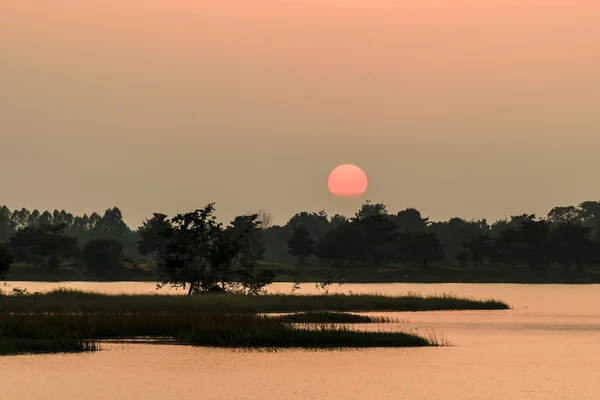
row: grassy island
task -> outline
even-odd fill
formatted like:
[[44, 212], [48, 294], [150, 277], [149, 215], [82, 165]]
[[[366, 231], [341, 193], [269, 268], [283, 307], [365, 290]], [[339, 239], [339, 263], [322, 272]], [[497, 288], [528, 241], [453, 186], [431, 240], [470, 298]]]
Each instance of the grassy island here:
[[[443, 344], [434, 338], [427, 338], [401, 331], [371, 332], [356, 330], [347, 324], [376, 322], [380, 323], [397, 322], [391, 318], [379, 318], [341, 312], [390, 311], [472, 310], [508, 309], [508, 305], [494, 300], [481, 301], [444, 295], [424, 297], [414, 295], [398, 296], [364, 295], [268, 295], [254, 296], [227, 294], [206, 294], [194, 296], [162, 295], [110, 295], [70, 290], [57, 290], [46, 294], [0, 295], [0, 353], [45, 352], [66, 352], [98, 350], [97, 341], [142, 338], [164, 339], [167, 343], [234, 348], [351, 348], [436, 346]], [[273, 313], [292, 313], [287, 315], [268, 315]]]

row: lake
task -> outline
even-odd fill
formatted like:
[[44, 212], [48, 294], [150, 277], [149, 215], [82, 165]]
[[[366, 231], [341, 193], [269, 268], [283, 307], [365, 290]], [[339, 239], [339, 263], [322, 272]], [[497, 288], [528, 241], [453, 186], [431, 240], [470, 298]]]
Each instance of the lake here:
[[[275, 352], [239, 351], [181, 346], [138, 344], [103, 344], [103, 351], [86, 354], [0, 357], [0, 392], [3, 398], [14, 400], [43, 398], [47, 400], [82, 399], [96, 400], [117, 399], [313, 399], [421, 399], [425, 400], [540, 399], [600, 399], [600, 285], [433, 284], [351, 284], [331, 287], [331, 292], [375, 293], [394, 294], [416, 291], [423, 294], [450, 293], [481, 298], [493, 297], [508, 303], [515, 309], [504, 311], [402, 313], [376, 313], [400, 318], [402, 322], [391, 326], [442, 335], [452, 343], [451, 347], [431, 348], [319, 351], [288, 350]], [[156, 292], [153, 283], [27, 282], [9, 282], [5, 290], [15, 287], [27, 288], [31, 292], [66, 287], [112, 293], [143, 293]], [[292, 283], [276, 283], [268, 289], [272, 292], [290, 292]], [[318, 292], [314, 285], [303, 284], [300, 293]], [[383, 326], [368, 329], [390, 329]]]

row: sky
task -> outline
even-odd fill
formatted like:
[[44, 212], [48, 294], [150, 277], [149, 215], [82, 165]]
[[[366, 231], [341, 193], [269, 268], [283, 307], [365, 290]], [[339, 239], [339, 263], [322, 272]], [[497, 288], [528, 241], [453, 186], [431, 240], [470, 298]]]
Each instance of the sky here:
[[[216, 202], [217, 214], [225, 223], [237, 215], [263, 208], [272, 213], [276, 223], [285, 223], [296, 211], [324, 211], [352, 215], [365, 199], [385, 203], [391, 213], [412, 206], [436, 221], [452, 217], [497, 219], [526, 212], [544, 215], [554, 206], [600, 199], [598, 175], [600, 139], [600, 5], [597, 0], [447, 0], [167, 0], [1, 0], [0, 5], [0, 203], [12, 208], [65, 209], [79, 215], [119, 205], [130, 225], [136, 226], [155, 211], [173, 215]], [[334, 198], [328, 191], [327, 178], [332, 169], [347, 162], [361, 166], [369, 177], [369, 189], [363, 197], [350, 200]]]

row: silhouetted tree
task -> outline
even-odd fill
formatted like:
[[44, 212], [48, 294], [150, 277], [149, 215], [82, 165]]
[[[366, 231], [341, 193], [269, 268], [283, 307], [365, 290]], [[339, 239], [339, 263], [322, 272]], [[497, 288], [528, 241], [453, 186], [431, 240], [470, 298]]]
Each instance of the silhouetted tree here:
[[576, 207], [572, 206], [568, 206], [564, 207], [555, 207], [548, 213], [547, 218], [548, 222], [552, 224], [557, 224], [577, 221], [579, 215], [579, 211]]
[[239, 246], [233, 239], [231, 233], [224, 230], [214, 215], [214, 202], [204, 208], [185, 214], [176, 215], [172, 220], [172, 227], [165, 234], [171, 241], [162, 259], [159, 263], [162, 283], [178, 288], [188, 289], [188, 294], [214, 290], [221, 283], [222, 289], [230, 277], [226, 275], [239, 252]]
[[24, 228], [16, 232], [10, 240], [9, 245], [12, 250], [13, 254], [18, 261], [42, 261], [47, 262], [52, 258], [78, 258], [80, 255], [77, 239], [64, 234], [65, 225], [41, 225], [38, 228], [33, 226]]
[[384, 205], [380, 203], [374, 204], [367, 201], [355, 215], [351, 221], [361, 235], [361, 239], [364, 244], [363, 248], [365, 251], [361, 258], [370, 265], [377, 265], [394, 258], [396, 251], [397, 226], [390, 218]]
[[285, 226], [288, 230], [289, 234], [288, 238], [292, 235], [293, 229], [300, 225], [303, 225], [305, 229], [309, 232], [311, 237], [315, 240], [319, 240], [329, 229], [329, 220], [326, 211], [321, 211], [317, 213], [302, 212], [298, 213], [291, 218]]
[[4, 243], [0, 242], [0, 278], [4, 279], [6, 276], [11, 266], [15, 262], [14, 258], [11, 253], [8, 246]]
[[90, 268], [100, 271], [104, 269], [117, 267], [123, 259], [123, 244], [116, 239], [110, 238], [94, 238], [85, 243], [82, 254], [82, 258], [85, 265]]
[[547, 267], [550, 262], [550, 244], [549, 239], [550, 227], [547, 221], [542, 220], [538, 221], [531, 220], [523, 222], [518, 230], [518, 239], [522, 246], [521, 249], [522, 253], [520, 259], [534, 267]]
[[229, 230], [239, 246], [238, 263], [243, 266], [250, 266], [255, 265], [257, 261], [262, 260], [265, 249], [264, 238], [264, 231], [261, 226], [261, 222], [257, 213], [252, 215], [238, 216], [231, 223]]
[[[31, 213], [27, 209], [23, 208], [20, 210], [14, 210], [11, 217], [13, 229], [16, 231], [24, 228], [28, 226], [34, 225], [30, 223]], [[39, 212], [37, 212], [37, 213], [39, 217]]]
[[515, 267], [519, 260], [521, 249], [519, 234], [516, 228], [507, 224], [507, 226], [500, 230], [495, 231], [497, 237], [495, 238], [490, 252], [491, 258], [496, 264], [507, 264], [513, 267]]
[[11, 212], [5, 205], [0, 208], [0, 242], [6, 241], [13, 235], [15, 230], [13, 225], [13, 221], [11, 219]]
[[293, 233], [288, 242], [288, 250], [290, 254], [298, 258], [301, 265], [305, 264], [305, 259], [314, 253], [314, 242], [309, 231], [301, 224], [293, 228]]
[[468, 251], [470, 255], [470, 259], [478, 265], [483, 265], [485, 259], [489, 257], [492, 242], [490, 237], [486, 234], [478, 234], [470, 239], [465, 243], [465, 247]]
[[368, 251], [362, 238], [362, 234], [356, 224], [352, 223], [348, 220], [338, 222], [335, 228], [327, 232], [323, 238], [317, 243], [315, 252], [320, 260], [331, 262], [335, 265], [340, 266], [346, 264], [353, 265], [357, 262], [364, 261], [364, 256]]
[[592, 239], [592, 227], [586, 226], [572, 222], [567, 221], [557, 224], [551, 231], [550, 236], [551, 250], [553, 259], [562, 265], [567, 269], [572, 265], [576, 266], [578, 270], [582, 269], [583, 265], [592, 261], [597, 245]]
[[578, 220], [584, 225], [592, 227], [593, 231], [592, 230], [593, 238], [600, 239], [600, 201], [585, 201], [578, 206], [579, 211]]
[[147, 219], [139, 229], [138, 234], [140, 238], [138, 242], [138, 251], [141, 255], [154, 257], [158, 260], [162, 258], [166, 251], [170, 240], [164, 233], [168, 231], [172, 227], [171, 223], [165, 214], [158, 213], [154, 213], [152, 219]]
[[427, 268], [431, 262], [441, 260], [444, 256], [442, 245], [439, 236], [434, 232], [429, 232], [421, 231], [407, 234], [401, 234], [400, 239], [400, 252], [403, 258], [407, 261], [417, 262], [423, 265], [423, 267]]
[[398, 232], [403, 233], [407, 233], [421, 231], [425, 231], [429, 223], [429, 218], [423, 218], [420, 212], [413, 208], [407, 208], [406, 210], [400, 211], [394, 216], [390, 217], [393, 222], [395, 222], [398, 227]]
[[437, 222], [430, 224], [428, 230], [437, 233], [442, 243], [445, 255], [451, 260], [456, 258], [457, 254], [463, 250], [464, 243], [468, 242], [473, 238], [480, 234], [487, 234], [490, 229], [486, 220], [473, 220], [469, 221], [459, 218], [452, 218], [446, 222]]

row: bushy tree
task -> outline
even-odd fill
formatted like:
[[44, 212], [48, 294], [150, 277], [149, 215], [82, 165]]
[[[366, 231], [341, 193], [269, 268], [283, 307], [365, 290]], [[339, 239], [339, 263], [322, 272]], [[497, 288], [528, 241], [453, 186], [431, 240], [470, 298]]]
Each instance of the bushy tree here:
[[169, 285], [173, 287], [187, 289], [189, 294], [215, 290], [220, 284], [222, 289], [229, 280], [228, 274], [235, 259], [239, 252], [239, 247], [230, 232], [225, 231], [214, 215], [214, 203], [210, 203], [203, 209], [199, 209], [189, 213], [175, 216], [172, 220], [172, 227], [164, 234], [171, 240], [159, 264], [162, 282], [163, 285]]
[[310, 232], [303, 226], [305, 225], [300, 224], [293, 228], [293, 233], [287, 243], [289, 252], [292, 256], [297, 257], [302, 265], [305, 264], [305, 259], [314, 254], [314, 247], [315, 243], [311, 236]]
[[111, 238], [94, 238], [85, 243], [83, 248], [82, 257], [84, 264], [88, 267], [98, 271], [111, 268], [118, 267], [123, 259], [123, 244], [118, 240]]
[[429, 218], [423, 218], [421, 214], [417, 209], [411, 208], [406, 209], [398, 212], [395, 216], [391, 216], [392, 221], [395, 222], [398, 227], [398, 232], [403, 233], [407, 233], [419, 231], [425, 231], [429, 223]]

